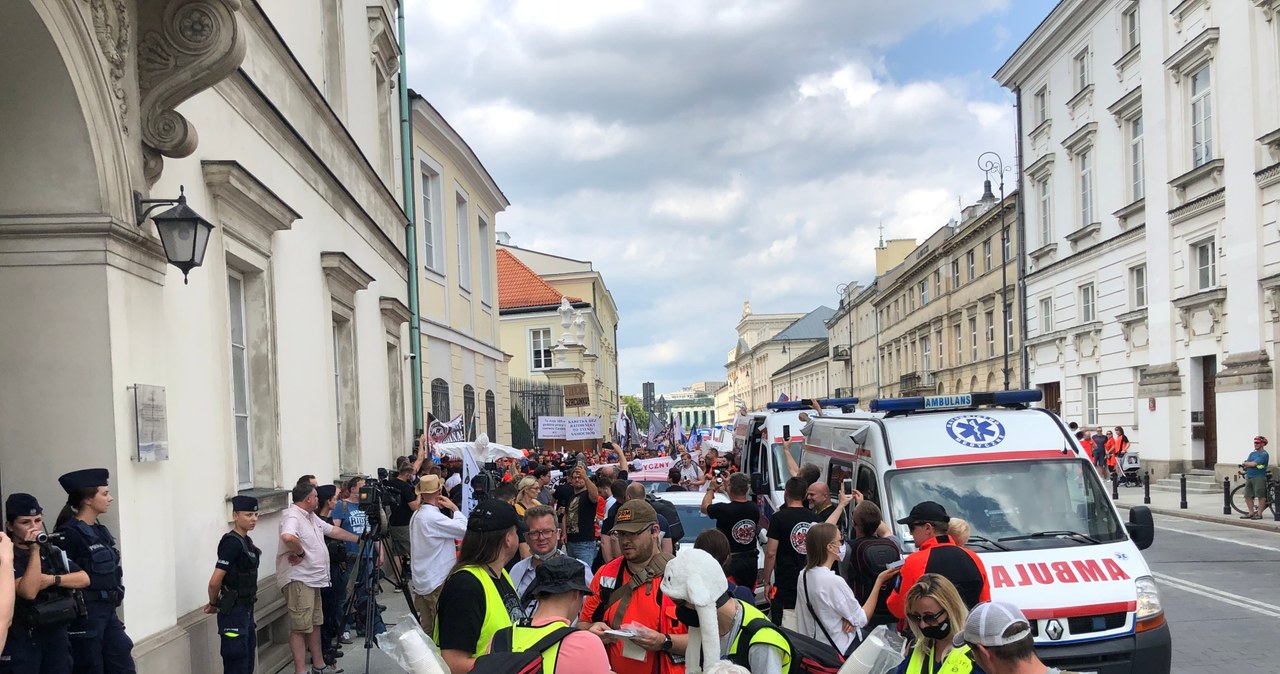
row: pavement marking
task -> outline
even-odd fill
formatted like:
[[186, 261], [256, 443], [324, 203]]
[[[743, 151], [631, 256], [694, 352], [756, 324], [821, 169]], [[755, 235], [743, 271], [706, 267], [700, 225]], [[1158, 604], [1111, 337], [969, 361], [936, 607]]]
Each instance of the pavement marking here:
[[1157, 528], [1177, 533], [1204, 538], [1220, 542], [1255, 548], [1275, 552], [1280, 552], [1280, 547], [1267, 546], [1255, 543], [1240, 541], [1201, 532], [1191, 531], [1167, 526], [1160, 524], [1156, 524]]
[[1280, 606], [1274, 605], [1224, 591], [1218, 589], [1160, 573], [1152, 573], [1155, 578], [1168, 586], [1251, 611], [1271, 618], [1280, 618]]

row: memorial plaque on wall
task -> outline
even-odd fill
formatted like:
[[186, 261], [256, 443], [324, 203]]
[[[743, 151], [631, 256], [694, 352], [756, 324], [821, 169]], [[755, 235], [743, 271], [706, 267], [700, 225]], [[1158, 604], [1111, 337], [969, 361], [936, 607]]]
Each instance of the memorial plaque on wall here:
[[164, 386], [134, 384], [137, 439], [137, 460], [141, 462], [160, 461], [168, 460], [169, 456], [167, 437], [167, 413], [166, 392]]

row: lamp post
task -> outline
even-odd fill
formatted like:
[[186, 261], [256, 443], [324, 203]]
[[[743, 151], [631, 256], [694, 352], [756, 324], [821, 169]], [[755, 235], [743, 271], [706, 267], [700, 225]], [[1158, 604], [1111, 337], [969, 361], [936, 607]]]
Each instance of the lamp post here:
[[790, 350], [788, 347], [790, 339], [782, 345], [782, 352], [788, 355], [787, 375], [788, 377], [788, 390], [787, 395], [790, 397], [794, 397], [794, 392], [792, 389], [792, 384], [791, 355]]
[[1003, 351], [1003, 390], [1010, 390], [1009, 313], [1011, 306], [1008, 300], [1008, 288], [1007, 275], [1009, 236], [1006, 219], [1004, 174], [1007, 170], [999, 154], [988, 150], [978, 157], [978, 166], [986, 176], [984, 187], [984, 196], [991, 194], [991, 173], [996, 173], [999, 178], [1001, 233], [1001, 278], [1002, 282], [1001, 295], [1003, 306], [1003, 334], [1004, 338]]
[[[853, 385], [852, 334], [852, 322], [853, 316], [852, 307], [848, 307], [846, 316], [848, 344], [847, 380], [847, 386], [846, 397], [853, 397]], [[855, 285], [853, 282], [841, 284], [837, 286], [836, 290], [840, 297], [840, 305], [842, 309], [846, 309], [845, 304], [845, 295], [848, 291], [849, 287]]]
[[152, 217], [169, 263], [179, 269], [184, 274], [184, 285], [188, 283], [188, 274], [191, 269], [202, 265], [208, 242], [213, 225], [187, 205], [184, 187], [180, 186], [180, 195], [175, 199], [143, 199], [140, 192], [134, 191], [135, 220], [138, 227], [143, 224], [151, 212], [164, 205], [176, 204], [172, 208]]

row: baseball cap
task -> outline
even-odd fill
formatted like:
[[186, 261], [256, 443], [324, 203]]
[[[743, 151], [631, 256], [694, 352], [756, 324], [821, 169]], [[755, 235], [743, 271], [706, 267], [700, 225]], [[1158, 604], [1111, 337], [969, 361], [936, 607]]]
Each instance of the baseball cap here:
[[925, 501], [915, 505], [911, 510], [907, 517], [897, 520], [898, 524], [915, 524], [923, 522], [937, 522], [946, 523], [950, 521], [950, 518], [942, 505], [932, 501]]
[[417, 494], [430, 493], [435, 493], [441, 491], [442, 483], [438, 475], [430, 474], [421, 477], [416, 487]]
[[619, 509], [616, 515], [614, 529], [627, 533], [638, 533], [657, 523], [657, 514], [654, 508], [643, 499], [634, 499], [625, 502]]
[[534, 581], [525, 592], [522, 602], [527, 603], [539, 594], [558, 594], [574, 590], [590, 595], [591, 591], [584, 578], [585, 572], [583, 563], [569, 555], [561, 554], [543, 561], [537, 568]]
[[468, 531], [480, 533], [486, 533], [506, 530], [517, 525], [518, 521], [518, 516], [513, 506], [498, 499], [488, 498], [477, 504], [472, 510], [468, 519]]
[[[1017, 606], [1006, 602], [988, 601], [975, 606], [968, 616], [964, 629], [953, 637], [953, 646], [959, 647], [967, 643], [981, 645], [985, 647], [999, 647], [1020, 641], [1031, 634], [1029, 621]], [[1009, 636], [1005, 636], [1005, 632], [1015, 625], [1021, 625], [1022, 629], [1018, 630]]]

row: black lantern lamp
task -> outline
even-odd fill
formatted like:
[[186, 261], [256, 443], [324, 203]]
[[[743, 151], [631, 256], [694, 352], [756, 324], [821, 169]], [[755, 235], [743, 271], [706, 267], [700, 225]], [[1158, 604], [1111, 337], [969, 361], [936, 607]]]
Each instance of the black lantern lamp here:
[[181, 270], [184, 275], [184, 284], [188, 283], [188, 274], [191, 269], [202, 265], [209, 238], [213, 225], [187, 205], [183, 187], [177, 199], [142, 199], [140, 192], [134, 192], [135, 211], [137, 223], [140, 227], [151, 212], [163, 205], [176, 204], [176, 206], [152, 217], [169, 263]]

